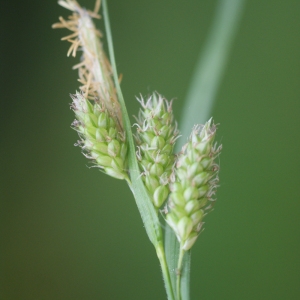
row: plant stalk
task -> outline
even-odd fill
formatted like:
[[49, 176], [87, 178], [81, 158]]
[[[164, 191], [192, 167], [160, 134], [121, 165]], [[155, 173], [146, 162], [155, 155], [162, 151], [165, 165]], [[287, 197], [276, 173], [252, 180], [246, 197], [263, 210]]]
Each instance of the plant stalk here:
[[176, 271], [177, 277], [176, 286], [177, 296], [177, 300], [181, 300], [181, 281], [182, 265], [183, 257], [185, 253], [185, 249], [184, 251], [182, 248], [180, 244], [180, 249], [179, 253], [177, 269]]
[[163, 243], [161, 240], [156, 246], [156, 250], [158, 258], [160, 262], [161, 267], [165, 285], [166, 291], [167, 291], [168, 299], [175, 299], [173, 290], [171, 280], [167, 263], [164, 248]]

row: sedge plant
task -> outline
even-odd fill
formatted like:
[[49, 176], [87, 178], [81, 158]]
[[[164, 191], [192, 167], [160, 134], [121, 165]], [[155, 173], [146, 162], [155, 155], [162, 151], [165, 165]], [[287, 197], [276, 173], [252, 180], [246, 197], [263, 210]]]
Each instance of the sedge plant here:
[[96, 0], [94, 10], [82, 8], [76, 0], [58, 0], [59, 4], [72, 12], [67, 20], [61, 16], [53, 28], [65, 28], [72, 32], [61, 39], [71, 43], [67, 54], [75, 57], [79, 51], [81, 60], [72, 68], [77, 69], [80, 84], [77, 91], [71, 94], [72, 102], [71, 107], [75, 115], [75, 120], [71, 127], [78, 132], [79, 138], [77, 145], [82, 148], [82, 152], [99, 170], [115, 179], [126, 180], [132, 192], [149, 238], [155, 248], [162, 270], [168, 300], [189, 300], [189, 277], [190, 251], [203, 228], [203, 219], [213, 206], [216, 199], [215, 195], [218, 184], [218, 175], [219, 167], [217, 161], [221, 148], [215, 141], [217, 128], [212, 119], [193, 126], [186, 144], [177, 152], [176, 144], [180, 134], [173, 114], [172, 103], [156, 91], [149, 96], [138, 98], [141, 107], [136, 119], [134, 132], [128, 115], [117, 72], [106, 0], [102, 0], [102, 5], [109, 55], [109, 59], [102, 47], [102, 34], [95, 26], [94, 21], [100, 18], [100, 0]]

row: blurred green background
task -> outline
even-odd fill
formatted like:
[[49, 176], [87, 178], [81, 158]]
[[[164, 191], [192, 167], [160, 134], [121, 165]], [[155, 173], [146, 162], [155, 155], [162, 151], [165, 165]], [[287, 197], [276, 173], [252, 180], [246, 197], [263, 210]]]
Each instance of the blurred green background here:
[[[53, 1], [31, 1], [2, 3], [1, 76], [2, 112], [1, 181], [1, 285], [0, 298], [5, 300], [102, 299], [166, 299], [162, 278], [155, 252], [147, 237], [131, 193], [124, 182], [111, 179], [89, 166], [79, 149], [73, 146], [77, 139], [77, 133], [69, 128], [74, 116], [69, 107], [69, 94], [78, 90], [77, 73], [70, 68], [79, 60], [65, 57], [69, 45], [59, 41], [68, 31], [51, 29], [51, 24], [57, 21], [59, 15], [67, 16], [68, 12]], [[217, 139], [223, 143], [220, 177], [221, 181], [216, 208], [206, 219], [206, 228], [192, 250], [191, 298], [204, 300], [215, 299], [300, 299], [300, 220], [299, 155], [300, 69], [299, 48], [300, 2], [296, 0], [248, 0], [217, 97], [213, 117], [220, 125]], [[175, 114], [179, 118], [196, 61], [209, 31], [217, 1], [200, 0], [180, 1], [110, 0], [109, 7], [118, 69], [123, 75], [122, 87], [130, 115], [137, 114], [138, 106], [135, 96], [157, 90], [168, 98], [176, 98], [174, 104]], [[84, 0], [81, 5], [93, 8], [94, 1]]]

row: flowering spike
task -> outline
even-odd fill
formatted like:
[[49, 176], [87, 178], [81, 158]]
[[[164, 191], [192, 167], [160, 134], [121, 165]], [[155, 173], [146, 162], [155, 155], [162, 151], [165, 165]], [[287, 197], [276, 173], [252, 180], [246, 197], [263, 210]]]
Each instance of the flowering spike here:
[[141, 103], [142, 107], [139, 113], [137, 128], [136, 140], [138, 147], [137, 156], [143, 176], [142, 177], [145, 184], [149, 192], [152, 197], [153, 203], [156, 208], [160, 208], [167, 198], [169, 191], [170, 176], [172, 172], [172, 168], [175, 161], [175, 157], [173, 153], [174, 144], [178, 133], [176, 124], [174, 120], [172, 109], [172, 103], [167, 100], [157, 93], [153, 93], [146, 102], [143, 98], [137, 100]]
[[80, 145], [84, 151], [86, 157], [93, 159], [100, 168], [109, 175], [119, 179], [127, 178], [126, 170], [125, 172], [127, 148], [123, 126], [120, 105], [117, 98], [116, 91], [112, 78], [112, 73], [110, 64], [102, 48], [102, 45], [100, 40], [101, 34], [95, 27], [92, 18], [100, 18], [98, 12], [100, 8], [100, 0], [96, 0], [95, 9], [91, 11], [84, 9], [74, 0], [59, 0], [59, 4], [74, 13], [66, 20], [60, 16], [60, 22], [53, 25], [52, 28], [66, 28], [73, 33], [61, 39], [72, 43], [68, 51], [68, 55], [76, 56], [77, 51], [82, 51], [81, 62], [73, 67], [78, 70], [80, 86], [81, 92], [71, 95], [73, 102], [71, 106], [75, 113], [77, 119], [72, 123], [73, 127], [79, 134], [81, 138]]
[[66, 40], [71, 43], [71, 45], [68, 51], [68, 56], [71, 55], [75, 57], [78, 50], [82, 50], [81, 62], [73, 67], [78, 70], [79, 74], [80, 89], [84, 94], [85, 98], [93, 100], [96, 97], [105, 102], [107, 109], [115, 114], [120, 124], [122, 124], [121, 112], [112, 78], [112, 73], [110, 64], [103, 50], [101, 42], [99, 38], [101, 35], [100, 31], [95, 28], [92, 18], [101, 18], [98, 14], [100, 6], [100, 1], [98, 0], [96, 2], [94, 11], [89, 11], [83, 8], [74, 0], [60, 0], [58, 4], [74, 12], [67, 20], [66, 20], [61, 17], [59, 18], [60, 22], [52, 25], [53, 28], [66, 28], [73, 32], [72, 34], [65, 37], [61, 40]]
[[171, 192], [167, 206], [166, 221], [174, 231], [180, 244], [182, 250], [189, 250], [195, 242], [199, 234], [203, 224], [203, 219], [205, 212], [209, 210], [215, 200], [211, 197], [214, 195], [218, 180], [218, 172], [219, 168], [215, 161], [221, 150], [221, 146], [217, 147], [214, 141], [217, 126], [212, 123], [212, 118], [204, 125], [196, 125], [193, 130], [187, 144], [183, 146], [182, 150], [178, 157], [174, 171], [174, 180], [170, 185]]
[[71, 106], [76, 116], [76, 120], [72, 124], [74, 129], [78, 132], [81, 139], [80, 145], [85, 153], [86, 157], [93, 159], [97, 166], [101, 168], [107, 174], [118, 179], [124, 179], [128, 177], [125, 167], [126, 167], [126, 159], [127, 148], [123, 134], [119, 133], [115, 123], [109, 122], [107, 121], [113, 117], [101, 101], [97, 101], [93, 104], [80, 93], [76, 93], [75, 95], [72, 95], [73, 102]]

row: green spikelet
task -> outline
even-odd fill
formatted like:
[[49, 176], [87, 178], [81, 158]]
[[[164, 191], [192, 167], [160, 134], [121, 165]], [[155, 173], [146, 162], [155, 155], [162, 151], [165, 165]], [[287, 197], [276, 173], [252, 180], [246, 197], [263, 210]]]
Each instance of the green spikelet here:
[[152, 197], [153, 203], [156, 208], [161, 207], [169, 193], [169, 183], [173, 165], [175, 161], [175, 157], [173, 153], [174, 144], [178, 134], [176, 123], [174, 121], [171, 102], [169, 102], [160, 95], [154, 92], [151, 97], [145, 102], [143, 98], [140, 101], [142, 108], [139, 113], [137, 134], [135, 135], [138, 147], [137, 156], [145, 185]]
[[213, 197], [218, 181], [218, 173], [219, 167], [215, 161], [221, 150], [221, 146], [218, 147], [214, 142], [216, 131], [216, 125], [212, 124], [212, 118], [204, 126], [196, 125], [193, 130], [188, 142], [183, 148], [178, 157], [174, 171], [173, 181], [170, 185], [171, 192], [166, 211], [167, 211], [166, 220], [169, 225], [174, 231], [183, 250], [189, 250], [195, 242], [203, 225], [203, 218], [206, 213], [212, 206], [215, 200]]
[[74, 129], [78, 132], [81, 139], [78, 144], [82, 147], [85, 156], [93, 160], [98, 167], [99, 167], [107, 174], [118, 179], [127, 179], [128, 177], [126, 170], [126, 160], [127, 148], [124, 134], [117, 121], [117, 118], [110, 113], [106, 108], [104, 103], [97, 100], [93, 101], [93, 103], [85, 98], [82, 94], [76, 93], [75, 95], [71, 95], [73, 102], [71, 106], [77, 119], [72, 124]]

